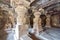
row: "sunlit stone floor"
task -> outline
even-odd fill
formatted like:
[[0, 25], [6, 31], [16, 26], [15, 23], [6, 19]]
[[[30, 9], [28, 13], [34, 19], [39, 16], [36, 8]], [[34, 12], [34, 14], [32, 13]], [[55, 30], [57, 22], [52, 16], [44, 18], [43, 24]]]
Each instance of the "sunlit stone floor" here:
[[11, 29], [3, 30], [4, 29], [0, 30], [0, 40], [14, 40], [14, 30]]
[[60, 40], [60, 29], [58, 28], [50, 28], [52, 29], [47, 29], [47, 30], [41, 33], [40, 34], [38, 38], [42, 40]]
[[[46, 29], [46, 30], [40, 33], [40, 35], [35, 35], [38, 39], [43, 40], [60, 40], [60, 28], [49, 28], [51, 29]], [[31, 31], [33, 30], [30, 30], [31, 34], [32, 32]]]
[[6, 40], [14, 40], [14, 36], [15, 32], [14, 33], [13, 27], [12, 29], [8, 29], [7, 32], [8, 33], [7, 38]]
[[[50, 28], [52, 29], [48, 29], [45, 31], [40, 33], [40, 35], [35, 37], [32, 35], [33, 39], [35, 38], [35, 39], [39, 38], [37, 39], [44, 40], [60, 40], [60, 28]], [[6, 38], [3, 30], [3, 33], [0, 29], [0, 40], [14, 40], [14, 34], [15, 34], [13, 30], [9, 29], [7, 32], [9, 33], [5, 35], [7, 35]]]

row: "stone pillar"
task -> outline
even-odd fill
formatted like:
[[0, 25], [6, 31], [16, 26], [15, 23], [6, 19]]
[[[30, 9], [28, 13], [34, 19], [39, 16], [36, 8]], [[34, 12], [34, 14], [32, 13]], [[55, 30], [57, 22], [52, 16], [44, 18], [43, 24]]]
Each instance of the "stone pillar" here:
[[[17, 35], [15, 37], [17, 37], [15, 39], [18, 40], [20, 37], [23, 36], [24, 34], [27, 34], [27, 29], [28, 29], [29, 24], [26, 23], [27, 21], [26, 21], [28, 17], [27, 18], [25, 13], [27, 13], [27, 9], [31, 7], [29, 7], [30, 6], [30, 3], [33, 1], [31, 0], [31, 2], [27, 1], [27, 0], [10, 0], [10, 4], [13, 8], [17, 14], [17, 17], [16, 18], [17, 18], [17, 24], [16, 24], [15, 35]], [[16, 39], [17, 38], [17, 39]]]
[[33, 20], [33, 29], [36, 34], [39, 35], [39, 31], [40, 32], [43, 30], [41, 24], [41, 18], [40, 17], [41, 13], [39, 12], [35, 12], [34, 14], [35, 18]]
[[[29, 23], [26, 22], [28, 22], [27, 19], [29, 17], [25, 17], [27, 16], [27, 8], [22, 5], [18, 6], [17, 6], [15, 10], [17, 14], [17, 29], [16, 33], [18, 33], [19, 34], [15, 34], [19, 36], [18, 38], [20, 39], [20, 37], [21, 37], [28, 34], [28, 31]], [[18, 31], [19, 32], [17, 32], [17, 31]]]
[[49, 14], [45, 16], [47, 17], [46, 20], [46, 26], [44, 27], [51, 28], [50, 19], [50, 15]]

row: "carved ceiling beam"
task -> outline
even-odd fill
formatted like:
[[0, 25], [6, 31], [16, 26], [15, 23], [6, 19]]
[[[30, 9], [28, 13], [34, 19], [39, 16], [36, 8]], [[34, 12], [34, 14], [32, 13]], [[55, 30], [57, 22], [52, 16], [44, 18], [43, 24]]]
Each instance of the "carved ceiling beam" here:
[[[31, 7], [35, 7], [35, 9], [44, 8], [49, 6], [53, 4], [59, 3], [60, 1], [60, 0], [51, 0], [43, 2], [44, 0], [35, 0], [37, 1], [33, 1], [30, 5]], [[42, 3], [40, 2], [42, 1]]]

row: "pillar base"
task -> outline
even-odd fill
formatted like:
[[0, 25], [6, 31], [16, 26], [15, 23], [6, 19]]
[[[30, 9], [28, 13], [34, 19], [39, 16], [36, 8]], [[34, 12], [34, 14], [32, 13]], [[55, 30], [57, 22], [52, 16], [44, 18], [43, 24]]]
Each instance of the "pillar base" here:
[[51, 28], [51, 26], [44, 26], [47, 28]]
[[27, 35], [22, 35], [24, 36], [20, 37], [20, 40], [33, 40]]

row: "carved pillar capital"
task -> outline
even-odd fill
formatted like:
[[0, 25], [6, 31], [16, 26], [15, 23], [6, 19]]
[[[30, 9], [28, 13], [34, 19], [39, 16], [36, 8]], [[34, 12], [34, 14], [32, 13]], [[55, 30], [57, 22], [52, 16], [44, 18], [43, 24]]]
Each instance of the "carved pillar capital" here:
[[10, 0], [10, 5], [14, 8], [20, 5], [22, 5], [28, 8], [29, 8], [29, 7], [31, 3], [32, 2], [30, 2], [26, 0]]

